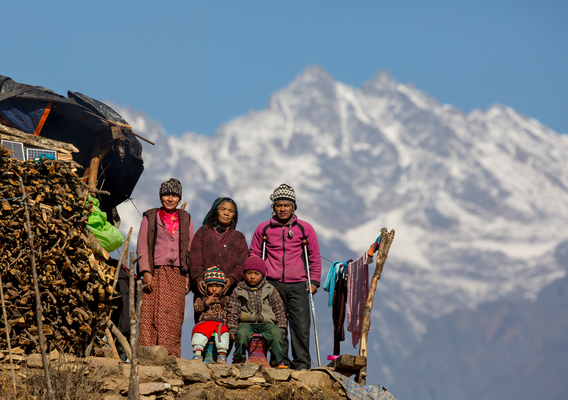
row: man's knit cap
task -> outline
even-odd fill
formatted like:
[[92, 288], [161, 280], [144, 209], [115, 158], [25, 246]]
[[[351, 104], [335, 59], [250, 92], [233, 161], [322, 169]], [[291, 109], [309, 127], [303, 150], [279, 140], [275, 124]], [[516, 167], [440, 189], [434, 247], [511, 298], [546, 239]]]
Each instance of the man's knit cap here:
[[284, 183], [275, 189], [273, 193], [270, 197], [270, 199], [272, 202], [272, 208], [274, 208], [274, 204], [279, 201], [286, 201], [292, 203], [294, 206], [294, 210], [298, 209], [297, 208], [295, 191], [292, 187]]

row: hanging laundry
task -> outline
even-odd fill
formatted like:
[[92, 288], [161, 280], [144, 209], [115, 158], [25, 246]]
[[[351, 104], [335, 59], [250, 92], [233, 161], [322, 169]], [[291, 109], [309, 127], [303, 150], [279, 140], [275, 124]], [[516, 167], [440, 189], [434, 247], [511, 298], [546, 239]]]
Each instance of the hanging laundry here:
[[362, 331], [362, 323], [365, 304], [368, 295], [369, 287], [369, 272], [368, 265], [374, 260], [365, 253], [360, 257], [348, 265], [347, 298], [348, 331], [352, 333], [352, 342], [355, 349], [360, 340]]
[[338, 274], [338, 279], [335, 285], [335, 289], [333, 293], [333, 305], [332, 316], [334, 328], [334, 346], [333, 355], [340, 355], [340, 342], [345, 340], [345, 334], [344, 325], [346, 312], [347, 290], [347, 283], [346, 281], [347, 275], [344, 270]]
[[339, 271], [343, 264], [342, 262], [338, 261], [333, 262], [328, 272], [323, 288], [325, 291], [329, 292], [328, 301], [328, 306], [331, 307], [332, 305], [335, 288], [338, 277]]

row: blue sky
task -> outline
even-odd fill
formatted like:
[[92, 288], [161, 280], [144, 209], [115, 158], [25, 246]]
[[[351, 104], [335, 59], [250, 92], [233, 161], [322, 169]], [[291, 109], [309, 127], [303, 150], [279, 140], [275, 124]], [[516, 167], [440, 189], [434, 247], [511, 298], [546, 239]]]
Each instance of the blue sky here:
[[219, 125], [252, 109], [263, 109], [272, 93], [285, 86], [308, 65], [321, 65], [334, 79], [357, 87], [384, 69], [402, 83], [411, 83], [442, 103], [449, 103], [467, 112], [475, 108], [485, 109], [495, 103], [504, 104], [539, 120], [559, 133], [568, 133], [568, 0], [396, 1], [220, 1], [99, 1], [95, 2], [67, 1], [42, 2], [4, 0], [2, 4], [0, 75], [6, 75], [18, 82], [44, 86], [64, 96], [68, 90], [81, 92], [102, 101], [109, 101], [144, 112], [162, 124], [170, 135], [187, 131], [211, 135]]

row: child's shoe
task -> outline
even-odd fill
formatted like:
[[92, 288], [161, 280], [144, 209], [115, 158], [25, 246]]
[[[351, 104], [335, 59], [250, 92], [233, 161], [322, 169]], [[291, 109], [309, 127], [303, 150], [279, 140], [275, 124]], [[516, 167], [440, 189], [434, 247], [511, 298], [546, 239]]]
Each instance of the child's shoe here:
[[287, 369], [288, 367], [283, 362], [283, 361], [278, 362], [280, 363], [271, 362], [270, 365], [272, 368], [276, 368]]
[[218, 355], [217, 359], [217, 363], [220, 364], [226, 364], [227, 362], [227, 357], [224, 355]]
[[202, 355], [198, 354], [196, 354], [193, 356], [193, 360], [202, 361], [203, 361], [203, 359]]

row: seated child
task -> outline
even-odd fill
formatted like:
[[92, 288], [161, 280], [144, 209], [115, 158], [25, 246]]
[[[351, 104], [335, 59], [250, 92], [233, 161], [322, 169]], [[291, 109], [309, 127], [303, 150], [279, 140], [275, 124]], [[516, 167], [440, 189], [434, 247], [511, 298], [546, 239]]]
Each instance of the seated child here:
[[229, 333], [225, 321], [226, 316], [225, 311], [228, 301], [228, 297], [221, 295], [223, 289], [225, 285], [225, 275], [218, 267], [209, 267], [204, 274], [204, 279], [207, 289], [207, 295], [197, 299], [194, 304], [195, 311], [201, 313], [199, 319], [192, 332], [192, 344], [194, 351], [194, 355], [193, 359], [203, 361], [202, 352], [212, 334], [215, 332], [215, 343], [218, 355], [217, 362], [222, 364], [226, 363], [227, 354], [230, 340]]
[[254, 333], [261, 333], [271, 354], [271, 367], [287, 368], [283, 363], [282, 345], [287, 322], [283, 302], [277, 290], [264, 279], [266, 272], [265, 260], [257, 256], [251, 256], [244, 262], [244, 281], [238, 283], [230, 297], [227, 309], [227, 325], [235, 346], [233, 357], [233, 363], [241, 363], [245, 362], [247, 351]]

